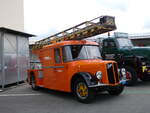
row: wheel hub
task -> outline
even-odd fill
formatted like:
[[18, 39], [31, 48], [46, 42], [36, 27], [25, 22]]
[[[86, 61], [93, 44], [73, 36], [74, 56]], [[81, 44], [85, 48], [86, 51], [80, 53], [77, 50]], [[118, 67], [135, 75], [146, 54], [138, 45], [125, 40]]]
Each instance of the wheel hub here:
[[81, 98], [86, 98], [88, 95], [88, 89], [85, 83], [79, 83], [77, 86], [76, 91], [77, 89], [77, 95]]

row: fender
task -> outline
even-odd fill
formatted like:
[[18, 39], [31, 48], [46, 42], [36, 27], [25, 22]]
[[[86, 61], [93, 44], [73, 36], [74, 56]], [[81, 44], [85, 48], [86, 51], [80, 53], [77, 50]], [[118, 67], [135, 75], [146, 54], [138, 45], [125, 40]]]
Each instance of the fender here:
[[98, 79], [97, 81], [96, 77], [92, 76], [90, 73], [86, 72], [78, 72], [80, 73], [76, 73], [72, 79], [74, 79], [78, 77], [82, 77], [84, 79], [88, 86], [95, 85], [98, 83]]

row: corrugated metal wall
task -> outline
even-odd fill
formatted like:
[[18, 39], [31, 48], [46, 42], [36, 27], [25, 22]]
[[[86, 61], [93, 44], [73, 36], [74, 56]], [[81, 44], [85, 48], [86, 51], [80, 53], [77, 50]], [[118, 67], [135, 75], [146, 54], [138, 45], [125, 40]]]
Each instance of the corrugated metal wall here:
[[27, 76], [27, 72], [26, 71], [29, 67], [29, 42], [27, 37], [20, 36], [8, 33], [5, 33], [1, 32], [0, 39], [0, 43], [1, 48], [0, 55], [1, 53], [0, 58], [1, 69], [0, 74], [0, 85], [4, 86], [5, 85], [21, 81], [25, 80]]
[[0, 54], [1, 52], [0, 57], [0, 85], [4, 84], [3, 83], [3, 79], [2, 72], [3, 74], [2, 65], [2, 58], [3, 54], [2, 56], [3, 51], [3, 47], [1, 46], [3, 46], [2, 39], [2, 32], [0, 32]]

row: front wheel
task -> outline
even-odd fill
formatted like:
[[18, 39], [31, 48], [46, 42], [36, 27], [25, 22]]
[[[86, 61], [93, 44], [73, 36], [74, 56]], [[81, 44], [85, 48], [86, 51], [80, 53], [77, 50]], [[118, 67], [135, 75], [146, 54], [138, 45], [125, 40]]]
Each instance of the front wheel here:
[[94, 96], [93, 93], [92, 89], [87, 86], [86, 82], [82, 79], [79, 79], [75, 81], [74, 84], [74, 90], [73, 88], [74, 92], [73, 90], [75, 96], [77, 99], [79, 101], [83, 103], [90, 103], [93, 99]]
[[111, 95], [119, 95], [123, 92], [124, 88], [124, 86], [123, 85], [119, 85], [119, 86], [114, 87], [108, 90], [108, 93]]

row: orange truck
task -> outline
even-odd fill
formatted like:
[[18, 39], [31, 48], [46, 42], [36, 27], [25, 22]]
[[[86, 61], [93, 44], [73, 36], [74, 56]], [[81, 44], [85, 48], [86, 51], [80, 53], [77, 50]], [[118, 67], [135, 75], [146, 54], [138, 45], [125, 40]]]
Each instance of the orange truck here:
[[[93, 99], [94, 95], [100, 91], [108, 91], [109, 94], [114, 95], [120, 95], [124, 88], [124, 80], [120, 80], [120, 75], [118, 71], [118, 67], [116, 61], [103, 61], [101, 57], [101, 52], [100, 54], [98, 43], [84, 40], [78, 40], [83, 39], [110, 31], [116, 29], [114, 21], [114, 17], [108, 16], [102, 16], [93, 20], [85, 22], [64, 31], [56, 34], [45, 39], [38, 41], [33, 48], [33, 53], [37, 57], [36, 61], [31, 63], [32, 68], [28, 70], [28, 82], [31, 86], [33, 90], [37, 90], [40, 87], [66, 92], [70, 92], [74, 94], [78, 101], [85, 103], [89, 102]], [[98, 18], [98, 22], [92, 22], [97, 20]]]

